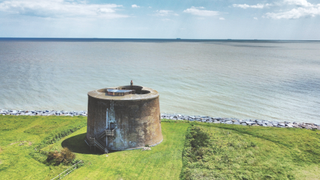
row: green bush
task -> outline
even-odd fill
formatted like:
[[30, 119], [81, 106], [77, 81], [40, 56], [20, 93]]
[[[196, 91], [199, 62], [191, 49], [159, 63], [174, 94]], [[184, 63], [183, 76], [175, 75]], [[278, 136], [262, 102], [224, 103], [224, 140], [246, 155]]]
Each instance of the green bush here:
[[62, 163], [65, 164], [70, 164], [75, 158], [75, 154], [72, 152], [67, 148], [64, 148], [60, 151], [62, 152], [55, 151], [51, 151], [48, 153], [46, 161], [51, 164], [56, 165], [58, 165]]
[[189, 134], [188, 132], [187, 138], [189, 141], [192, 148], [200, 149], [198, 148], [202, 147], [207, 147], [209, 144], [210, 137], [209, 137], [208, 133], [206, 133], [203, 129], [203, 127], [197, 126], [192, 126], [190, 129]]

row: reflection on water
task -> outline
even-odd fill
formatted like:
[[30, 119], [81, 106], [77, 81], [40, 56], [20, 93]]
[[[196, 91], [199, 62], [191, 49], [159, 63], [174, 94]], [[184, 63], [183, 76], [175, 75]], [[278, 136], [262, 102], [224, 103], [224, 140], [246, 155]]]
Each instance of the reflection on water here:
[[55, 41], [0, 41], [0, 108], [29, 110], [36, 109], [75, 110], [87, 110], [87, 92], [96, 89], [124, 85], [129, 85], [131, 78], [135, 84], [149, 87], [157, 90], [160, 94], [161, 112], [194, 115], [209, 115], [215, 117], [227, 117], [248, 118], [272, 120], [316, 122], [320, 123], [319, 115], [320, 109], [320, 70], [320, 43], [310, 42], [236, 42], [200, 42], [133, 42], [127, 41], [123, 42]]

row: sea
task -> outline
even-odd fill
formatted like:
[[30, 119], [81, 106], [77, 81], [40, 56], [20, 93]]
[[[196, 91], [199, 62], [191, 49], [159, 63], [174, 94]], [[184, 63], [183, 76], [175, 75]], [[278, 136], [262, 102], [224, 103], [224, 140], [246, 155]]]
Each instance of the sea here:
[[0, 109], [31, 110], [87, 110], [87, 92], [97, 89], [125, 85], [129, 85], [132, 79], [134, 85], [139, 85], [149, 87], [158, 91], [160, 95], [160, 107], [161, 113], [210, 116], [215, 117], [226, 117], [242, 119], [257, 119], [281, 121], [320, 123], [320, 41], [245, 40], [149, 39], [79, 39], [71, 38], [67, 39], [51, 38], [0, 38]]

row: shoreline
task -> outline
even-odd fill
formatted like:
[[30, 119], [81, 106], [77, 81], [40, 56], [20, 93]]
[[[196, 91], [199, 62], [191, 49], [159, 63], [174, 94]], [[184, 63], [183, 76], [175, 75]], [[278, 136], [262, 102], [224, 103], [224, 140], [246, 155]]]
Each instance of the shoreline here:
[[214, 123], [231, 124], [235, 125], [252, 126], [276, 127], [285, 128], [301, 128], [315, 130], [320, 130], [320, 124], [313, 123], [297, 122], [291, 122], [285, 121], [281, 122], [277, 121], [272, 121], [256, 119], [247, 119], [227, 118], [216, 117], [204, 116], [192, 116], [177, 114], [163, 114], [165, 113], [161, 114], [161, 119], [180, 120], [195, 121], [209, 123]]
[[[161, 113], [161, 119], [178, 120], [196, 121], [200, 122], [211, 123], [217, 123], [228, 124], [248, 126], [261, 126], [268, 127], [291, 128], [301, 128], [313, 130], [320, 130], [320, 124], [315, 123], [295, 122], [291, 122], [285, 121], [281, 122], [277, 121], [272, 121], [256, 119], [248, 119], [226, 118], [217, 117], [203, 116], [195, 116], [176, 114], [171, 114]], [[62, 111], [50, 110], [16, 110], [0, 109], [0, 115], [9, 115], [18, 116], [22, 115], [31, 116], [71, 116], [69, 117], [78, 116], [87, 116], [87, 111], [68, 111], [60, 110]]]
[[87, 116], [87, 112], [85, 111], [68, 111], [60, 110], [62, 111], [50, 110], [14, 110], [0, 109], [0, 115], [10, 115], [17, 116], [21, 115], [32, 116], [72, 116]]

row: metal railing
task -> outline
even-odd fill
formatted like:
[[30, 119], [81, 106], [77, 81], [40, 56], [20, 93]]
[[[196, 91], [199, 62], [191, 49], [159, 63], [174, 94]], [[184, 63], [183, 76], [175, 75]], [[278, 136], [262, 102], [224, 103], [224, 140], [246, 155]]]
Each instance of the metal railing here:
[[104, 152], [105, 150], [104, 146], [98, 141], [95, 139], [94, 140], [94, 145]]
[[67, 169], [55, 177], [50, 180], [54, 180], [59, 179], [59, 180], [66, 176], [76, 169], [79, 168], [79, 164], [83, 163], [82, 159], [81, 161], [78, 162]]
[[114, 129], [110, 130], [111, 129], [106, 129], [105, 132], [106, 136], [109, 136], [114, 137]]

